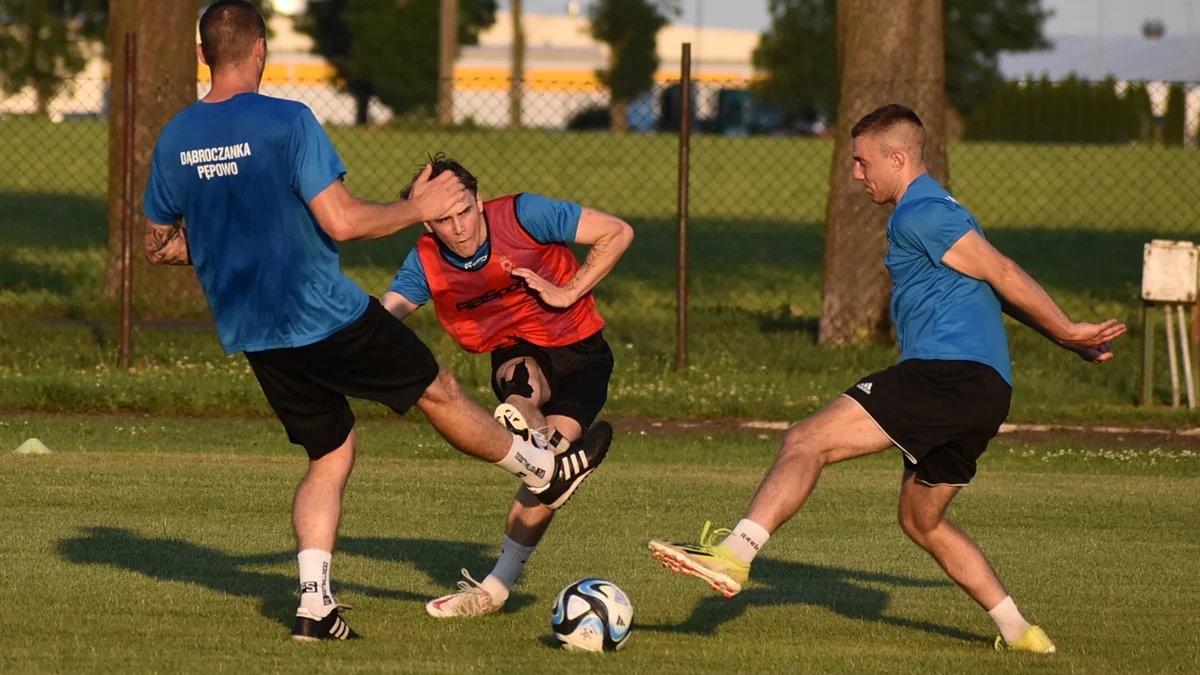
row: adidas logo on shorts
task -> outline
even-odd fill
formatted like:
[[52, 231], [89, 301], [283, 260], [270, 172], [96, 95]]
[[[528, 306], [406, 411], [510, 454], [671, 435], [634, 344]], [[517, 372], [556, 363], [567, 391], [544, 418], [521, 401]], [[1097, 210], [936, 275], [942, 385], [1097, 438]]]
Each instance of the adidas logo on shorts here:
[[863, 382], [856, 384], [857, 388], [870, 395], [872, 391], [872, 386], [873, 386], [871, 382]]

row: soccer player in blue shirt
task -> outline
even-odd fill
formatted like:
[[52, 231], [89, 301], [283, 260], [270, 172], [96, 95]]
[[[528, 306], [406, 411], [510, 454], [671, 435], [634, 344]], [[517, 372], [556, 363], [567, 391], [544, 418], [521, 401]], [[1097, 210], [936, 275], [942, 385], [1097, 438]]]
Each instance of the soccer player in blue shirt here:
[[648, 546], [664, 567], [698, 576], [730, 598], [748, 581], [751, 562], [774, 531], [796, 514], [815, 486], [822, 469], [829, 464], [897, 447], [903, 452], [904, 470], [899, 502], [899, 523], [906, 534], [937, 561], [946, 573], [990, 614], [999, 631], [994, 647], [1042, 653], [1055, 652], [1055, 647], [1042, 629], [1026, 622], [979, 547], [944, 516], [951, 499], [974, 478], [977, 461], [1007, 416], [1011, 397], [1011, 364], [1002, 313], [1006, 313], [1092, 364], [1111, 359], [1110, 343], [1127, 329], [1114, 319], [1098, 324], [1073, 322], [1029, 275], [988, 243], [974, 217], [928, 174], [924, 162], [925, 128], [915, 112], [901, 105], [889, 105], [869, 113], [852, 128], [854, 175], [875, 203], [896, 205], [887, 227], [889, 245], [885, 262], [893, 281], [892, 311], [902, 352], [899, 364], [862, 379], [828, 407], [790, 428], [776, 461], [759, 488], [744, 518], [732, 529], [711, 530], [707, 524], [698, 545], [652, 540]]
[[218, 0], [200, 17], [200, 57], [212, 72], [212, 89], [202, 100], [180, 111], [162, 131], [155, 148], [143, 206], [147, 221], [145, 252], [151, 264], [193, 265], [216, 321], [219, 340], [228, 355], [243, 351], [265, 395], [292, 442], [305, 448], [311, 463], [294, 496], [293, 523], [298, 549], [300, 599], [292, 634], [299, 641], [358, 637], [339, 614], [329, 575], [344, 490], [354, 462], [357, 435], [347, 396], [377, 400], [402, 415], [415, 404], [455, 449], [498, 465], [515, 476], [549, 509], [558, 509], [604, 458], [612, 435], [611, 425], [598, 423], [561, 455], [516, 436], [469, 399], [420, 338], [341, 272], [335, 241], [374, 239], [457, 212], [470, 197], [453, 173], [432, 178], [429, 166], [415, 181], [410, 199], [382, 205], [357, 199], [343, 185], [345, 167], [313, 113], [303, 104], [257, 94], [267, 56], [264, 19], [247, 0]]

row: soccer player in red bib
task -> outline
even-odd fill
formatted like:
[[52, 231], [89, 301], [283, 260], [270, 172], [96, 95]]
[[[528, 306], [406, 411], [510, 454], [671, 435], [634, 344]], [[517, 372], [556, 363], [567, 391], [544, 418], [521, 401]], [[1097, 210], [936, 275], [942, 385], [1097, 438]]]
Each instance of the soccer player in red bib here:
[[[425, 223], [427, 233], [419, 239], [380, 302], [401, 320], [431, 300], [439, 322], [466, 352], [491, 354], [493, 390], [501, 402], [494, 416], [517, 434], [559, 453], [595, 421], [606, 400], [614, 357], [601, 332], [605, 324], [596, 309], [591, 290], [608, 275], [633, 240], [633, 230], [624, 220], [572, 203], [525, 192], [484, 201], [479, 196], [477, 179], [458, 162], [439, 156], [433, 159], [431, 178], [450, 171], [475, 197], [454, 215]], [[426, 612], [435, 617], [470, 617], [498, 613], [554, 515], [527, 490], [521, 489], [510, 510], [501, 555], [492, 572], [480, 583], [465, 570], [459, 592], [428, 602]], [[574, 243], [592, 246], [581, 266], [568, 245]], [[401, 193], [409, 197], [411, 185]]]

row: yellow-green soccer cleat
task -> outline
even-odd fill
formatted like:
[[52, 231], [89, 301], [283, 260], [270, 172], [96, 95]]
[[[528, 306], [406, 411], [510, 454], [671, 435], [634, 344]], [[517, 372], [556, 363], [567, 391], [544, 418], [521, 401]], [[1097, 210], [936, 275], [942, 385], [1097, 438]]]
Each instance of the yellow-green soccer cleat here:
[[729, 598], [739, 593], [748, 579], [750, 566], [738, 560], [722, 542], [732, 531], [726, 528], [711, 529], [712, 522], [706, 522], [699, 544], [675, 543], [657, 539], [648, 542], [654, 558], [673, 572], [700, 578], [709, 583], [714, 590]]
[[1030, 626], [1018, 640], [1010, 644], [1005, 642], [1001, 636], [997, 635], [994, 646], [997, 651], [1005, 650], [1024, 651], [1042, 654], [1056, 653], [1056, 648], [1043, 630], [1037, 626]]

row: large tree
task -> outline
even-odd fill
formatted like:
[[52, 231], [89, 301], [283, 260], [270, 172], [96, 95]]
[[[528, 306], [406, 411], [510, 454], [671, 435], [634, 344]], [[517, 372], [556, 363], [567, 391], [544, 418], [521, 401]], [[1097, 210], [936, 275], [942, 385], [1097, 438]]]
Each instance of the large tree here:
[[[799, 116], [813, 107], [830, 112], [836, 110], [838, 101], [836, 18], [840, 9], [838, 0], [770, 0], [771, 28], [763, 34], [753, 56], [754, 65], [768, 75], [760, 87], [763, 96], [792, 116]], [[1044, 49], [1051, 46], [1043, 34], [1044, 23], [1053, 13], [1042, 8], [1040, 0], [944, 0], [943, 9], [946, 86], [951, 101], [960, 112], [968, 114], [989, 95], [991, 89], [1001, 78], [997, 57], [1002, 51], [1017, 52]], [[903, 7], [912, 7], [907, 1], [894, 3]]]
[[201, 0], [112, 0], [108, 28], [107, 49], [112, 62], [109, 128], [108, 214], [109, 236], [106, 293], [113, 298], [120, 289], [121, 237], [124, 145], [122, 132], [126, 113], [124, 48], [126, 32], [137, 32], [137, 64], [133, 167], [134, 255], [135, 299], [140, 307], [152, 314], [171, 313], [170, 304], [180, 299], [201, 296], [201, 291], [192, 267], [150, 267], [141, 252], [143, 219], [141, 207], [153, 149], [160, 131], [178, 111], [196, 101], [198, 68], [195, 37]]
[[834, 161], [831, 172], [824, 263], [824, 298], [818, 341], [834, 345], [891, 342], [892, 334], [889, 309], [890, 280], [883, 262], [887, 247], [886, 223], [890, 210], [874, 205], [853, 177], [851, 127], [866, 113], [888, 103], [901, 103], [914, 109], [924, 122], [929, 133], [925, 159], [932, 175], [949, 188], [949, 172], [946, 154], [945, 64], [942, 46], [942, 0], [839, 0], [837, 10], [840, 87]]
[[591, 36], [609, 46], [609, 66], [596, 72], [601, 83], [610, 93], [610, 107], [611, 129], [615, 132], [623, 132], [628, 130], [627, 108], [630, 103], [653, 88], [653, 77], [661, 62], [657, 53], [657, 34], [679, 10], [677, 0], [597, 0], [589, 9]]
[[107, 3], [103, 0], [0, 0], [0, 89], [9, 94], [15, 94], [27, 87], [33, 88], [37, 114], [46, 115], [51, 101], [83, 69], [99, 45], [105, 31]]
[[[362, 125], [368, 121], [367, 107], [371, 98], [376, 97], [397, 114], [422, 109], [433, 109], [438, 103], [438, 49], [440, 13], [439, 3], [432, 0], [310, 0], [305, 16], [297, 20], [297, 28], [314, 39], [314, 51], [330, 62], [343, 89], [355, 97], [358, 105], [357, 122]], [[477, 44], [479, 33], [494, 23], [497, 0], [459, 0], [459, 45]]]

